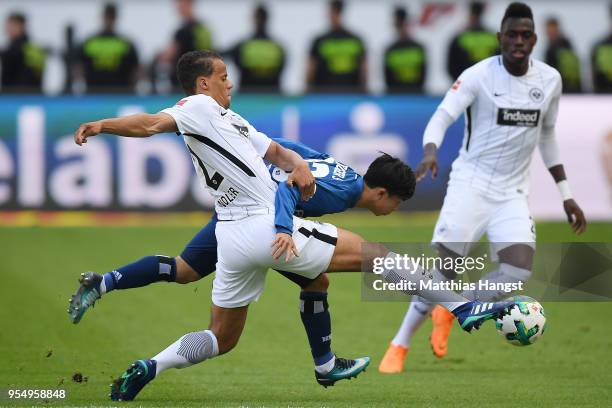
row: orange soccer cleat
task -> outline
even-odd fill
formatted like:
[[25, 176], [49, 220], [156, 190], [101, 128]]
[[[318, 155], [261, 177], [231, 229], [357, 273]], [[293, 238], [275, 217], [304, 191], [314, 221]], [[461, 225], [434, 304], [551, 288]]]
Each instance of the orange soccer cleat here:
[[402, 372], [403, 368], [404, 361], [407, 353], [409, 349], [400, 345], [396, 345], [391, 342], [379, 366], [379, 372], [389, 374], [393, 374]]
[[439, 305], [437, 305], [432, 311], [431, 315], [433, 324], [432, 332], [430, 338], [430, 342], [433, 352], [437, 357], [441, 358], [445, 356], [448, 350], [448, 338], [455, 318], [453, 314], [446, 309]]

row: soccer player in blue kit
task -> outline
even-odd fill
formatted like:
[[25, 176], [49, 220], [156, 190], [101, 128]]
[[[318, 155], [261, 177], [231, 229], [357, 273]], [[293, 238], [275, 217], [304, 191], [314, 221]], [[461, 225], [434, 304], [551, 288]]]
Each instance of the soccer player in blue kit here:
[[[317, 187], [314, 196], [307, 201], [301, 201], [298, 188], [286, 185], [287, 173], [276, 166], [269, 165], [270, 176], [279, 184], [275, 202], [275, 221], [277, 233], [291, 235], [294, 213], [301, 217], [317, 217], [327, 214], [338, 213], [354, 207], [366, 208], [376, 215], [387, 215], [394, 211], [402, 201], [410, 198], [414, 194], [415, 176], [411, 169], [399, 159], [383, 154], [372, 163], [364, 177], [360, 176], [351, 168], [337, 161], [328, 154], [320, 153], [299, 142], [275, 138], [280, 145], [296, 152], [310, 163]], [[104, 294], [117, 289], [127, 289], [145, 286], [158, 281], [176, 282], [184, 284], [196, 281], [213, 273], [217, 260], [217, 243], [215, 232], [218, 217], [214, 214], [208, 224], [201, 229], [187, 245], [181, 255], [174, 258], [158, 255], [145, 257], [135, 262], [102, 275], [91, 272], [82, 273], [80, 288], [71, 300], [69, 311], [71, 322], [78, 323], [90, 306]], [[312, 280], [287, 272], [280, 272], [303, 288]], [[292, 248], [281, 246], [277, 235], [276, 259], [284, 253], [292, 257]]]
[[[351, 168], [337, 161], [327, 154], [318, 152], [301, 143], [283, 139], [273, 139], [280, 145], [297, 153], [308, 162], [316, 182], [315, 194], [307, 201], [301, 200], [299, 188], [287, 184], [288, 173], [273, 165], [268, 166], [271, 177], [278, 185], [275, 201], [275, 222], [277, 234], [271, 248], [276, 259], [285, 254], [287, 260], [294, 256], [299, 256], [292, 235], [294, 214], [303, 217], [317, 217], [322, 215], [341, 212], [354, 207], [366, 208], [376, 215], [386, 215], [394, 211], [400, 203], [413, 195], [416, 182], [412, 169], [400, 160], [384, 153], [372, 162], [363, 178]], [[81, 284], [75, 295], [71, 299], [68, 311], [72, 322], [77, 324], [86, 312], [102, 295], [114, 290], [141, 287], [160, 281], [187, 283], [196, 281], [213, 273], [217, 262], [217, 243], [215, 228], [218, 221], [215, 213], [209, 223], [198, 232], [179, 256], [173, 258], [161, 255], [147, 256], [135, 262], [118, 268], [103, 275], [92, 272], [81, 274]], [[328, 278], [315, 280], [291, 272], [279, 271], [283, 275], [301, 287], [300, 300], [300, 315], [307, 334], [315, 364], [328, 361], [331, 350], [331, 322], [327, 302]], [[299, 228], [300, 233], [307, 239], [311, 234], [315, 238], [336, 245], [337, 238], [325, 234], [314, 229]]]

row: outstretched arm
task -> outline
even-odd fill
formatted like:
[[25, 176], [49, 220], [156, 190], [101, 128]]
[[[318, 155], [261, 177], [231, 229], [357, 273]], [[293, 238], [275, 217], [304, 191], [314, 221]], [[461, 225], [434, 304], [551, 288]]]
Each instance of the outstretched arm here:
[[79, 126], [74, 135], [75, 144], [81, 145], [87, 142], [87, 138], [103, 133], [113, 134], [128, 137], [147, 137], [157, 133], [174, 132], [178, 130], [176, 123], [173, 117], [165, 113], [161, 112], [156, 114], [147, 114], [143, 113], [117, 118], [102, 119], [98, 121], [85, 123]]

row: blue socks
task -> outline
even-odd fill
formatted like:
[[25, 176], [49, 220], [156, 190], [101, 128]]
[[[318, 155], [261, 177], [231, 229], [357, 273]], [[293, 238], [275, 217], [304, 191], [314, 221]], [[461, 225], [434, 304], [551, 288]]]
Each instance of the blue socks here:
[[159, 255], [155, 256], [147, 256], [137, 261], [107, 273], [103, 275], [105, 289], [104, 292], [106, 293], [116, 289], [125, 289], [145, 286], [158, 281], [164, 281], [173, 282], [176, 278], [176, 263], [175, 259], [166, 256]]
[[320, 366], [328, 362], [335, 357], [331, 350], [331, 321], [328, 309], [327, 293], [321, 292], [310, 292], [302, 291], [300, 294], [300, 311], [301, 319], [307, 334], [313, 358], [316, 366]]

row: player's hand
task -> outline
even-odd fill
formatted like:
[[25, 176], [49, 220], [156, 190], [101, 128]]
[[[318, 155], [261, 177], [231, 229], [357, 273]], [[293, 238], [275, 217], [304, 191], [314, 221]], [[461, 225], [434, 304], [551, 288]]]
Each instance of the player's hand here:
[[102, 132], [102, 125], [101, 121], [92, 122], [81, 124], [75, 133], [74, 136], [75, 143], [81, 146], [82, 144], [87, 143], [87, 138], [97, 135]]
[[586, 229], [587, 222], [583, 212], [576, 202], [572, 199], [568, 199], [563, 202], [563, 206], [566, 214], [568, 222], [575, 234], [579, 235], [583, 233]]
[[426, 176], [428, 171], [431, 171], [432, 178], [436, 178], [438, 170], [437, 155], [437, 146], [433, 143], [427, 143], [424, 147], [424, 156], [421, 162], [417, 167], [415, 173], [416, 181], [419, 182]]
[[437, 158], [436, 154], [428, 154], [424, 156], [424, 157], [417, 167], [415, 173], [416, 181], [419, 182], [426, 176], [428, 171], [431, 171], [432, 178], [436, 178], [438, 170]]
[[297, 167], [288, 175], [287, 184], [291, 187], [295, 184], [299, 188], [302, 200], [307, 201], [314, 195], [316, 188], [315, 179], [310, 170], [308, 165], [305, 161], [301, 166]]
[[291, 235], [286, 233], [277, 233], [275, 239], [272, 244], [272, 255], [274, 259], [279, 259], [285, 252], [285, 262], [289, 262], [294, 256], [297, 257], [299, 256], [297, 249]]

